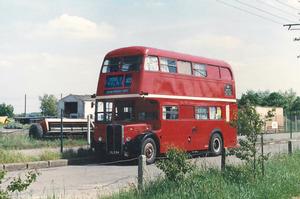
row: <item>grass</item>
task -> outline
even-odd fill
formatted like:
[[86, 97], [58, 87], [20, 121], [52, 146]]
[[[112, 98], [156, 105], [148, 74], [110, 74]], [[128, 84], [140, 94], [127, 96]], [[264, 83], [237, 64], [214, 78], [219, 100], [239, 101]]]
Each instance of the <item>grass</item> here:
[[77, 151], [71, 150], [64, 151], [63, 155], [59, 152], [57, 152], [46, 150], [39, 154], [34, 156], [32, 155], [25, 155], [17, 151], [13, 151], [0, 149], [0, 163], [4, 164], [9, 163], [24, 163], [29, 162], [40, 161], [55, 160], [64, 158], [65, 159], [69, 159], [81, 157], [86, 157], [90, 155], [91, 155], [91, 151], [82, 149]]
[[[30, 138], [28, 135], [22, 134], [9, 134], [7, 135], [0, 135], [0, 149], [12, 150], [27, 149], [41, 148], [58, 147], [60, 146], [60, 141], [59, 139], [55, 139], [39, 140]], [[87, 145], [87, 141], [84, 139], [64, 139], [64, 146], [67, 147], [80, 146]]]
[[147, 184], [144, 190], [139, 191], [135, 188], [130, 189], [130, 191], [124, 191], [110, 197], [115, 199], [124, 198], [145, 198], [152, 199], [179, 198], [193, 198], [236, 199], [262, 199], [266, 198], [271, 199], [278, 199], [291, 198], [300, 195], [300, 171], [299, 167], [300, 163], [300, 152], [298, 151], [291, 156], [287, 155], [279, 155], [273, 158], [266, 163], [266, 174], [263, 178], [260, 174], [254, 179], [252, 172], [246, 165], [234, 166], [228, 166], [223, 174], [217, 169], [212, 169], [205, 171], [201, 170], [197, 170], [188, 177], [178, 182], [168, 180], [161, 178], [153, 182]]

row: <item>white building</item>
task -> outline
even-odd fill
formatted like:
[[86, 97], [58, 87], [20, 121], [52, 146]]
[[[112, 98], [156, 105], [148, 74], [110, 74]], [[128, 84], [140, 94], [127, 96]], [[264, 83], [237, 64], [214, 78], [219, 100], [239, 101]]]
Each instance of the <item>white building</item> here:
[[92, 119], [93, 118], [95, 109], [93, 105], [92, 107], [92, 104], [95, 100], [89, 95], [73, 95], [71, 94], [59, 100], [58, 105], [59, 117], [61, 109], [63, 109], [63, 113], [64, 117], [69, 118], [87, 118], [88, 115], [92, 115]]

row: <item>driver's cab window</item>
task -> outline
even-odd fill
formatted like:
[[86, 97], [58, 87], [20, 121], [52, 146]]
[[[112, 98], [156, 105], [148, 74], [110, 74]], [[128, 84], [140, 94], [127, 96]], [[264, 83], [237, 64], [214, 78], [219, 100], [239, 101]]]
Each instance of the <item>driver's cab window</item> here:
[[115, 109], [115, 119], [118, 120], [133, 120], [134, 118], [134, 116], [133, 105], [129, 103], [130, 104], [126, 103], [118, 103], [117, 101]]
[[112, 116], [113, 104], [112, 102], [106, 102], [98, 101], [96, 105], [97, 107], [97, 116], [96, 114], [97, 118], [97, 121], [110, 121], [112, 120]]

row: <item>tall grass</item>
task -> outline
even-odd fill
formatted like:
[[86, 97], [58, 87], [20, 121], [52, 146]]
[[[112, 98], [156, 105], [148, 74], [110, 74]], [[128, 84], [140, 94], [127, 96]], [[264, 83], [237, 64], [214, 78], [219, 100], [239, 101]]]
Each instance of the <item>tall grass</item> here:
[[[39, 140], [30, 138], [28, 135], [22, 134], [9, 134], [7, 135], [0, 135], [0, 148], [3, 149], [11, 150], [26, 149], [40, 148], [49, 147], [59, 147], [60, 145], [60, 141], [59, 139], [55, 139]], [[64, 139], [64, 146], [68, 147], [77, 146], [82, 146], [87, 144], [87, 141], [84, 139]]]
[[79, 150], [77, 151], [71, 150], [67, 150], [62, 153], [53, 151], [45, 150], [41, 153], [37, 155], [25, 155], [17, 151], [13, 151], [0, 149], [0, 164], [13, 163], [23, 163], [37, 161], [57, 160], [58, 159], [69, 159], [81, 157], [88, 157], [92, 155], [92, 151], [84, 149]]
[[238, 166], [228, 166], [225, 172], [223, 173], [215, 169], [205, 170], [207, 171], [197, 170], [188, 177], [178, 182], [161, 178], [148, 184], [144, 190], [140, 191], [133, 189], [112, 196], [111, 198], [156, 198], [160, 199], [171, 198], [194, 198], [233, 199], [258, 199], [262, 198], [275, 199], [290, 198], [300, 195], [300, 171], [299, 167], [300, 163], [300, 153], [298, 152], [291, 156], [285, 155], [281, 155], [273, 158], [266, 163], [266, 176], [257, 175], [255, 179], [251, 171], [246, 165]]

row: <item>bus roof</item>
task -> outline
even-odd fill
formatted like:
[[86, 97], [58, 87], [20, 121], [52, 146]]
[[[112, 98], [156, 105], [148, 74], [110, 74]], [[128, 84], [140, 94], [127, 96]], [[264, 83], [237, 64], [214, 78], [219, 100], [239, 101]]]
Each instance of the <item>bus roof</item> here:
[[149, 55], [165, 57], [171, 58], [179, 60], [188, 61], [199, 63], [209, 64], [212, 65], [229, 67], [230, 68], [229, 64], [221, 60], [212, 59], [203, 57], [190, 55], [188, 54], [180, 53], [172, 51], [165, 50], [154, 48], [142, 46], [129, 46], [131, 47], [126, 47], [113, 50], [106, 54], [105, 58], [110, 57], [125, 56], [136, 55], [140, 55], [138, 54], [145, 55]]

